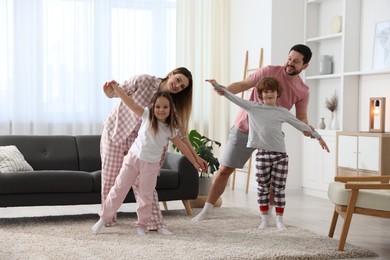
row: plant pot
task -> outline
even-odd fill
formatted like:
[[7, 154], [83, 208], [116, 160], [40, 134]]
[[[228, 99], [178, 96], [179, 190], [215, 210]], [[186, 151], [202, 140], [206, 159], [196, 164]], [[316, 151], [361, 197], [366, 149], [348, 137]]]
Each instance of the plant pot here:
[[[190, 200], [190, 204], [191, 208], [203, 208], [205, 203], [206, 203], [208, 195], [208, 193], [211, 187], [213, 181], [213, 177], [203, 177], [199, 178], [199, 186], [198, 197], [194, 200]], [[214, 206], [216, 207], [220, 207], [222, 204], [222, 200], [223, 199], [219, 198]]]
[[199, 187], [198, 196], [207, 196], [212, 185], [213, 181], [213, 176], [209, 177], [200, 177], [199, 180]]

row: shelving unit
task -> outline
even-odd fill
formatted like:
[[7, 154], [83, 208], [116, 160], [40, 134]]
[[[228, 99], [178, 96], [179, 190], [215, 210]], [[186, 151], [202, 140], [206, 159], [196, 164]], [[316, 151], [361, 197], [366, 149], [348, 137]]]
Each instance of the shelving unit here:
[[[336, 155], [338, 134], [344, 131], [351, 132], [359, 132], [359, 89], [361, 81], [368, 77], [390, 74], [390, 70], [374, 71], [361, 70], [364, 66], [360, 63], [362, 50], [361, 46], [362, 20], [364, 20], [362, 7], [364, 0], [305, 0], [304, 20], [305, 27], [304, 31], [305, 43], [312, 49], [313, 55], [310, 64], [303, 77], [310, 88], [310, 99], [308, 111], [309, 122], [315, 127], [319, 126], [321, 118], [325, 118], [326, 130], [319, 130], [331, 150], [331, 154], [325, 154], [318, 146], [316, 141], [304, 137], [303, 144], [303, 174], [302, 183], [304, 193], [325, 198], [328, 183], [333, 180], [340, 168], [336, 166]], [[338, 96], [337, 117], [341, 128], [337, 130], [329, 130], [331, 114], [325, 107], [325, 100], [334, 94]], [[333, 74], [319, 75], [319, 63], [321, 55], [331, 55], [333, 59]], [[335, 31], [331, 24], [337, 17], [341, 17], [341, 26]]]
[[[305, 43], [312, 49], [313, 55], [312, 59], [304, 77], [307, 84], [310, 86], [311, 98], [309, 106], [309, 113], [310, 122], [317, 127], [322, 117], [326, 118], [329, 122], [331, 114], [325, 107], [325, 99], [336, 93], [339, 101], [337, 116], [340, 123], [340, 130], [347, 129], [352, 131], [356, 131], [358, 126], [358, 119], [356, 114], [349, 113], [353, 110], [357, 111], [358, 101], [358, 92], [355, 90], [358, 85], [358, 79], [360, 67], [359, 61], [360, 47], [360, 16], [361, 0], [307, 0], [305, 3]], [[322, 55], [328, 55], [332, 56], [333, 62], [332, 74], [324, 75], [319, 75], [319, 60]], [[340, 26], [332, 26], [337, 28], [331, 28], [334, 21], [340, 22]], [[348, 106], [343, 105], [348, 102]]]
[[[305, 38], [305, 44], [311, 48], [313, 56], [303, 78], [310, 88], [310, 99], [308, 111], [309, 122], [315, 127], [319, 126], [321, 118], [325, 118], [326, 130], [318, 130], [327, 143], [331, 151], [329, 154], [320, 149], [317, 141], [304, 138], [303, 149], [303, 176], [302, 181], [304, 193], [321, 197], [326, 197], [327, 186], [333, 179], [336, 174], [336, 130], [358, 131], [358, 114], [357, 116], [359, 98], [357, 89], [359, 85], [360, 67], [360, 26], [361, 0], [305, 0], [304, 22], [305, 26], [304, 32]], [[325, 108], [325, 100], [334, 94], [338, 97], [338, 107], [336, 115], [340, 125], [340, 129], [334, 130], [329, 129], [332, 113]], [[332, 55], [332, 74], [319, 75], [319, 62], [322, 55]], [[334, 21], [342, 23], [334, 26]]]

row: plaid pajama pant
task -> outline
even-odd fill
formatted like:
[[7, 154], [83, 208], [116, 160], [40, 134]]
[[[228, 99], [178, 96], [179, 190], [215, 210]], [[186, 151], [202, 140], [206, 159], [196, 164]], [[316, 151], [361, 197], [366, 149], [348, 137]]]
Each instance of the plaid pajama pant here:
[[[100, 147], [101, 153], [102, 165], [101, 180], [102, 188], [101, 192], [102, 198], [102, 202], [104, 202], [111, 188], [114, 184], [115, 180], [119, 173], [123, 162], [124, 157], [127, 153], [130, 147], [134, 142], [135, 138], [137, 137], [137, 133], [134, 132], [133, 131], [123, 144], [117, 145], [111, 142], [107, 132], [103, 130]], [[155, 189], [153, 193], [153, 197], [152, 212], [151, 219], [147, 227], [150, 230], [156, 230], [160, 228], [166, 228], [166, 226], [163, 222], [163, 219], [159, 205], [158, 196], [157, 192]], [[139, 196], [139, 177], [136, 181], [132, 187], [134, 195], [138, 202]], [[108, 226], [116, 223], [117, 215], [116, 217], [116, 213], [111, 222], [112, 223], [108, 222]]]
[[268, 206], [269, 202], [270, 188], [273, 190], [274, 196], [275, 207], [281, 208], [285, 208], [285, 189], [288, 170], [288, 155], [285, 153], [275, 152], [264, 150], [258, 149], [256, 156], [256, 180], [258, 183], [257, 193], [258, 195], [258, 204], [261, 206]]

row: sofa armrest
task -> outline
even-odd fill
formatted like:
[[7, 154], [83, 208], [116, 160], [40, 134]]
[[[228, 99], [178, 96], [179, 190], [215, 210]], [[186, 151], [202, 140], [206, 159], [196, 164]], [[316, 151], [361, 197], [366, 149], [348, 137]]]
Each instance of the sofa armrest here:
[[[181, 199], [193, 199], [197, 198], [198, 194], [199, 184], [199, 177], [198, 172], [192, 164], [184, 155], [177, 153], [172, 153], [168, 152], [163, 165], [162, 168], [172, 170], [178, 172], [179, 178], [179, 182], [178, 189], [174, 190], [175, 197], [179, 197]], [[164, 193], [159, 194], [159, 200], [171, 200], [168, 195], [165, 199]], [[172, 191], [166, 191], [167, 195]]]

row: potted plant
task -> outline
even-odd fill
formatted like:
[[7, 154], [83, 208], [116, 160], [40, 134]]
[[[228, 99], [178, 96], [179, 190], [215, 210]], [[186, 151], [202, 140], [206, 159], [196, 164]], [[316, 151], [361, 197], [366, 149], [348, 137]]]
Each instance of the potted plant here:
[[[215, 171], [219, 170], [219, 160], [214, 156], [213, 149], [214, 145], [221, 146], [221, 143], [202, 135], [196, 130], [191, 130], [188, 136], [190, 142], [197, 154], [208, 163], [208, 172], [204, 173], [200, 172], [199, 175], [199, 188], [198, 199], [190, 201], [191, 208], [199, 208], [203, 207], [205, 202], [207, 198], [208, 192], [211, 186], [212, 182], [212, 178], [207, 178], [213, 175]], [[219, 199], [216, 206], [220, 206], [223, 200]], [[179, 150], [174, 146], [173, 146], [176, 151]]]
[[[213, 146], [216, 145], [219, 147], [221, 146], [221, 143], [217, 141], [209, 139], [208, 137], [202, 135], [196, 130], [191, 130], [188, 136], [190, 142], [197, 154], [208, 163], [208, 167], [209, 169], [207, 173], [200, 173], [200, 177], [208, 177], [213, 174], [219, 169], [219, 162], [218, 158], [215, 157], [213, 153]], [[179, 150], [173, 145], [174, 150], [177, 151]]]

